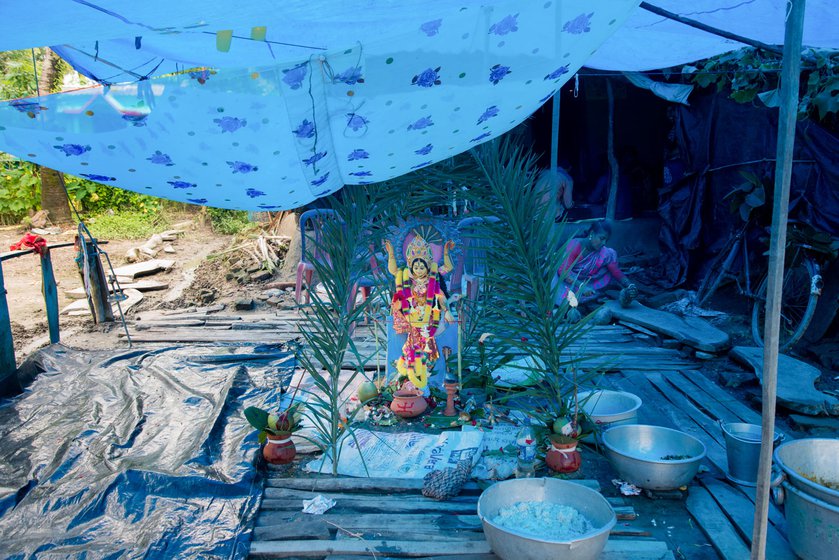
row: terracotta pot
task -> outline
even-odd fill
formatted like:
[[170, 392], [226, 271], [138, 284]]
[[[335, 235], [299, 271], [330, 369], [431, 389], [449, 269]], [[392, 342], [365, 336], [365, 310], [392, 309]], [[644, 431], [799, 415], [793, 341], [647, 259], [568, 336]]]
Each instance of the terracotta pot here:
[[263, 456], [268, 463], [275, 464], [287, 464], [293, 461], [296, 455], [296, 448], [291, 438], [291, 433], [281, 434], [282, 435], [272, 436], [269, 435], [266, 443], [263, 449]]
[[428, 404], [420, 390], [399, 390], [394, 393], [390, 408], [395, 414], [404, 418], [410, 418], [415, 417], [423, 413], [427, 408]]
[[565, 443], [559, 443], [551, 442], [551, 448], [546, 455], [546, 463], [550, 469], [560, 473], [569, 473], [577, 471], [580, 468], [582, 459], [580, 452], [576, 450], [577, 442]]

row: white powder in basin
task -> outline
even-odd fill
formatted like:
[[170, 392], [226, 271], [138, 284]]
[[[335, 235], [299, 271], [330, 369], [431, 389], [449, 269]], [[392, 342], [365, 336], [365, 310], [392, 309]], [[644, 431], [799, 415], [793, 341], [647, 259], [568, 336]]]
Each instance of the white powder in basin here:
[[575, 539], [590, 531], [594, 528], [589, 520], [573, 507], [544, 502], [529, 501], [527, 502], [518, 502], [511, 506], [501, 509], [491, 521], [496, 525], [528, 536], [546, 540], [565, 541]]

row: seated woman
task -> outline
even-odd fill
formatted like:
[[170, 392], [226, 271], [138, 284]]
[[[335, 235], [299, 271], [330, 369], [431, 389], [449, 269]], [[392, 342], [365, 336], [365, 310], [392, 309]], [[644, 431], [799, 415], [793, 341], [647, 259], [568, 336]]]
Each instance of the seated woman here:
[[442, 284], [442, 275], [450, 271], [452, 267], [449, 251], [455, 244], [451, 241], [445, 243], [443, 264], [438, 273], [438, 267], [433, 258], [431, 248], [423, 238], [417, 235], [406, 248], [405, 260], [407, 268], [398, 268], [392, 244], [388, 240], [383, 243], [388, 255], [388, 270], [395, 278], [395, 289], [391, 306], [394, 331], [400, 334], [408, 334], [402, 349], [402, 354], [396, 365], [400, 376], [406, 376], [413, 385], [421, 389], [427, 385], [429, 372], [438, 358], [439, 354], [435, 338], [442, 318], [449, 323], [455, 322], [449, 309]]
[[612, 232], [611, 223], [605, 220], [592, 224], [582, 238], [571, 239], [566, 246], [566, 256], [557, 273], [557, 283], [563, 282], [556, 290], [555, 303], [559, 306], [568, 296], [568, 292], [572, 291], [580, 303], [596, 301], [604, 297], [603, 290], [614, 282], [623, 287], [620, 297], [621, 305], [628, 306], [637, 294], [637, 287], [629, 281], [619, 267], [615, 250], [605, 246]]

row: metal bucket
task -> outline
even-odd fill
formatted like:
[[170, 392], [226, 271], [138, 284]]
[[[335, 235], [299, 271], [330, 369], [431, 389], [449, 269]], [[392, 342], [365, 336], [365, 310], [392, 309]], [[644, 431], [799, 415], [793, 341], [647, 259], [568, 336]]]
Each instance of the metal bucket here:
[[[748, 486], [755, 486], [757, 479], [761, 441], [762, 431], [761, 426], [747, 423], [724, 423], [720, 420], [720, 424], [726, 444], [728, 468], [726, 475], [729, 480], [738, 484]], [[773, 442], [773, 448], [783, 439], [783, 435], [775, 432]]]

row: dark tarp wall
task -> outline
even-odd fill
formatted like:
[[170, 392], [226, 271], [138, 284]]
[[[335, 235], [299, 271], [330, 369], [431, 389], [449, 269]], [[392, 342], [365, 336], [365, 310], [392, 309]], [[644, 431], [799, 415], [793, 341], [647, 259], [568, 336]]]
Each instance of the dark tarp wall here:
[[[736, 187], [746, 182], [740, 171], [750, 172], [760, 177], [773, 178], [777, 137], [777, 110], [766, 108], [757, 101], [753, 104], [739, 104], [722, 95], [695, 91], [690, 98], [691, 106], [673, 106], [671, 113], [674, 123], [664, 170], [665, 180], [660, 192], [659, 213], [663, 221], [660, 237], [666, 282], [671, 286], [695, 281], [701, 271], [701, 265], [723, 248], [730, 235], [742, 224], [741, 217], [731, 209], [731, 200], [725, 197]], [[790, 201], [790, 218], [801, 221], [832, 235], [839, 235], [839, 138], [812, 121], [806, 120], [797, 124]], [[771, 213], [771, 200], [763, 207]], [[760, 222], [768, 226], [769, 220]]]
[[246, 558], [249, 546], [249, 533], [261, 495], [261, 481], [253, 464], [258, 447], [255, 431], [248, 426], [242, 413], [246, 406], [278, 406], [293, 370], [294, 356], [275, 348], [175, 347], [153, 350], [79, 352], [55, 345], [34, 356], [44, 372], [37, 376], [24, 393], [0, 404], [0, 558]]

